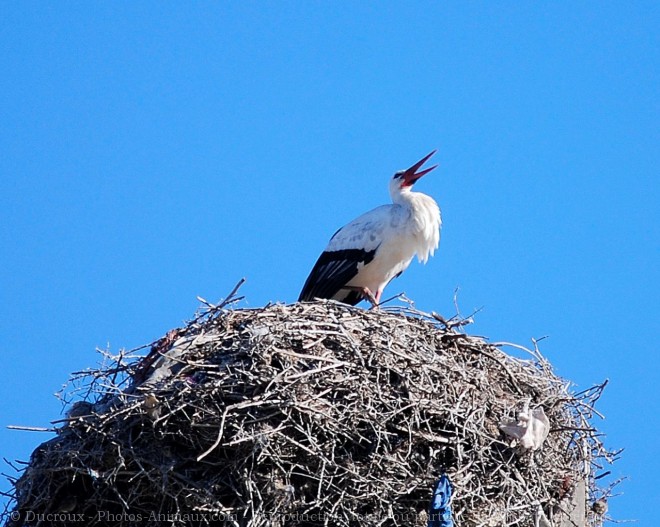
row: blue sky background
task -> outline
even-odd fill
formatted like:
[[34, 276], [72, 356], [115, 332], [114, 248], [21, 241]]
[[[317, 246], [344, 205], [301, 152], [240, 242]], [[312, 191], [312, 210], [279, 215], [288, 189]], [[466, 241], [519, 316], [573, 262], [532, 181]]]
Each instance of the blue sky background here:
[[96, 347], [129, 348], [153, 341], [194, 314], [198, 295], [216, 302], [244, 275], [246, 306], [261, 306], [270, 301], [293, 302], [318, 255], [333, 232], [356, 215], [388, 201], [387, 179], [437, 147], [440, 167], [416, 186], [438, 200], [445, 218], [439, 253], [424, 267], [416, 263], [386, 290], [386, 297], [404, 291], [422, 309], [454, 315], [454, 289], [463, 314], [482, 308], [469, 332], [523, 344], [548, 334], [541, 347], [560, 375], [582, 388], [611, 379], [598, 408], [608, 419], [597, 423], [610, 447], [627, 449], [612, 475], [630, 477], [609, 509], [616, 519], [640, 519], [638, 526], [655, 525], [658, 507], [660, 362], [658, 355], [659, 184], [659, 8], [657, 2], [408, 2], [247, 2], [128, 2], [3, 3], [0, 21], [0, 244], [3, 256], [0, 277], [0, 455], [24, 460], [49, 434], [7, 431], [6, 424], [45, 426], [60, 417], [61, 405], [53, 395], [72, 372], [97, 364]]

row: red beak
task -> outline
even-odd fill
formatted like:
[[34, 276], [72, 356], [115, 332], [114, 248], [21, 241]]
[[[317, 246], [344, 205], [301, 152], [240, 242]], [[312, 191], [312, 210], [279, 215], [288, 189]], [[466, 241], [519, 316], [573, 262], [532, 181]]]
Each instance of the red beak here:
[[434, 150], [429, 154], [406, 170], [404, 171], [403, 176], [404, 181], [403, 182], [402, 187], [407, 187], [411, 186], [424, 175], [435, 169], [439, 165], [435, 165], [431, 167], [418, 172], [416, 171], [438, 150]]

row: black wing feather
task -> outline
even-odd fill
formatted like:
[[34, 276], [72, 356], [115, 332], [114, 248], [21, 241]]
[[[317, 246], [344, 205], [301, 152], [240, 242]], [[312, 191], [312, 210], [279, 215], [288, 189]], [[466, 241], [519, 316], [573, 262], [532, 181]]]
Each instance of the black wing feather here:
[[[326, 251], [321, 254], [305, 283], [299, 297], [299, 301], [306, 301], [316, 298], [331, 299], [358, 273], [358, 263], [365, 265], [372, 261], [377, 249], [366, 251], [359, 249], [345, 249], [337, 251]], [[342, 301], [355, 306], [362, 298], [356, 291], [350, 291]]]

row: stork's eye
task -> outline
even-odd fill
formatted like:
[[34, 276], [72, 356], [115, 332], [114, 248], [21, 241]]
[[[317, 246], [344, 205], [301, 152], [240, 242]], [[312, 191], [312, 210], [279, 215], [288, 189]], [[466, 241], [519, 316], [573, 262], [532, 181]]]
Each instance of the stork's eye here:
[[402, 179], [404, 174], [403, 170], [398, 172], [396, 172], [393, 177], [394, 180]]

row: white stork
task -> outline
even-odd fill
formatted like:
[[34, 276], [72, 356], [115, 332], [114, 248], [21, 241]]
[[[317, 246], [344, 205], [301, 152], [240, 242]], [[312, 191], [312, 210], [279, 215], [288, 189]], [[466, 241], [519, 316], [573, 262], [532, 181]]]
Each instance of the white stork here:
[[438, 165], [416, 172], [435, 152], [435, 150], [406, 170], [396, 172], [390, 182], [389, 189], [393, 204], [380, 206], [360, 216], [337, 231], [330, 240], [328, 245], [315, 264], [301, 291], [299, 301], [311, 300], [315, 298], [330, 299], [353, 305], [365, 298], [377, 307], [386, 284], [401, 274], [409, 265], [415, 255], [421, 263], [425, 263], [438, 247], [440, 235], [441, 217], [439, 207], [431, 197], [411, 190], [414, 183]]

